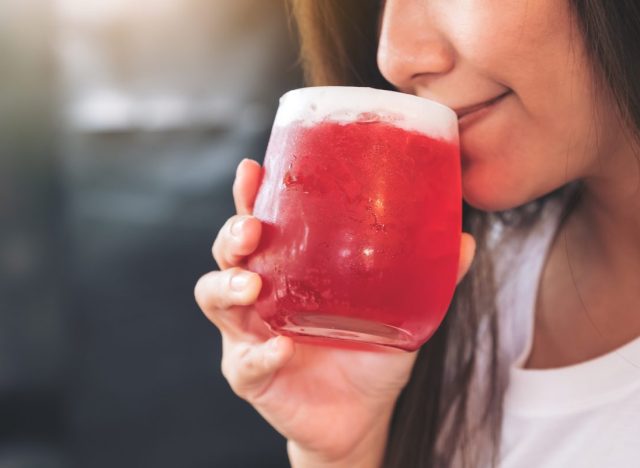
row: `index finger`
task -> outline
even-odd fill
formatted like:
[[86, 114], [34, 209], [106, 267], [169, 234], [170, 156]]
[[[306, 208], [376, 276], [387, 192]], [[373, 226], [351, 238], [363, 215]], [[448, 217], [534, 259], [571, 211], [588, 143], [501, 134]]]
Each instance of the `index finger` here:
[[262, 169], [259, 163], [250, 159], [243, 159], [238, 166], [235, 180], [233, 184], [233, 194], [236, 210], [239, 215], [252, 214], [255, 201], [262, 175]]

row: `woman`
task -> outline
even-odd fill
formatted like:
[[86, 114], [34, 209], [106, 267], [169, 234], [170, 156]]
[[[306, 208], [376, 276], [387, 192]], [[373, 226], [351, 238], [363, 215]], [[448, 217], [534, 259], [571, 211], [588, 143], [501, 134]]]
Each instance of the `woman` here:
[[500, 466], [504, 467], [635, 466], [640, 458], [640, 268], [640, 162], [637, 143], [640, 130], [640, 52], [634, 44], [640, 33], [640, 6], [633, 0], [454, 1], [450, 0], [324, 1], [293, 1], [308, 76], [311, 84], [349, 84], [387, 87], [439, 101], [455, 109], [459, 116], [465, 205], [464, 226], [459, 279], [467, 272], [477, 246], [473, 268], [460, 284], [449, 313], [439, 331], [417, 354], [357, 352], [295, 344], [287, 337], [272, 338], [251, 307], [260, 289], [260, 277], [242, 269], [243, 259], [254, 250], [260, 237], [260, 223], [250, 215], [261, 171], [255, 162], [242, 161], [233, 187], [238, 213], [220, 231], [212, 251], [222, 271], [205, 274], [196, 287], [196, 297], [205, 314], [221, 329], [224, 346], [222, 370], [235, 392], [253, 405], [288, 441], [289, 456], [294, 467], [355, 467]]

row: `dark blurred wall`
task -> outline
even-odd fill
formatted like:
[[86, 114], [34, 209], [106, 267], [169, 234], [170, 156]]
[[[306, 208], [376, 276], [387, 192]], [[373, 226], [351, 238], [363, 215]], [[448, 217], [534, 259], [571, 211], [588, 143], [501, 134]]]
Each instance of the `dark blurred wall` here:
[[53, 28], [51, 3], [44, 0], [26, 2], [2, 0], [0, 4], [0, 468], [44, 467], [66, 467], [71, 463], [66, 442], [67, 415], [66, 397], [70, 382], [67, 285], [65, 272], [67, 257], [64, 235], [65, 216], [63, 207], [62, 184], [55, 151], [54, 107], [52, 97], [54, 69], [49, 48]]
[[[13, 79], [12, 86], [0, 89], [2, 99], [22, 97], [1, 132], [12, 137], [10, 171], [1, 171], [2, 208], [11, 218], [11, 229], [1, 229], [3, 289], [0, 299], [0, 468], [5, 446], [23, 454], [25, 466], [132, 467], [286, 467], [285, 442], [245, 403], [234, 396], [220, 374], [220, 336], [195, 306], [192, 290], [199, 275], [215, 267], [209, 251], [217, 230], [232, 212], [231, 185], [237, 163], [245, 156], [261, 159], [279, 94], [300, 84], [292, 39], [281, 0], [195, 0], [155, 1], [41, 0], [29, 3], [31, 11], [18, 22], [15, 8], [0, 21], [15, 26], [0, 31], [2, 52], [11, 49], [14, 57], [1, 56], [0, 80]], [[4, 65], [24, 61], [24, 44], [31, 43], [33, 73], [6, 78]], [[26, 109], [25, 98], [39, 101], [22, 121], [15, 120], [15, 109]], [[28, 464], [38, 454], [51, 465]], [[22, 174], [33, 195], [17, 185]]]
[[230, 190], [236, 164], [245, 156], [261, 158], [279, 94], [298, 83], [293, 47], [284, 16], [283, 2], [259, 0], [185, 0], [173, 2], [117, 2], [100, 12], [71, 10], [61, 14], [59, 51], [68, 128], [63, 144], [64, 172], [67, 185], [73, 250], [73, 333], [77, 340], [71, 426], [74, 454], [80, 467], [286, 467], [285, 443], [248, 405], [235, 397], [219, 373], [220, 346], [218, 333], [195, 306], [192, 292], [197, 276], [214, 267], [209, 248], [219, 227], [233, 212]]

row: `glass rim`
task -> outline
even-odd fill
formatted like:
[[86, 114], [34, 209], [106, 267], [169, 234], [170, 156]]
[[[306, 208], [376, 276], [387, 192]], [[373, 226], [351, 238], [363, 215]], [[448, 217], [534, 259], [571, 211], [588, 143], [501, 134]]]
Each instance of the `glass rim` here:
[[372, 123], [378, 121], [402, 128], [409, 131], [416, 131], [430, 136], [458, 141], [458, 123], [457, 114], [450, 108], [435, 101], [401, 92], [367, 87], [347, 86], [313, 86], [289, 90], [280, 97], [278, 109], [274, 123], [274, 127], [286, 126], [295, 123], [307, 126], [314, 125], [326, 121], [333, 121], [341, 123], [358, 122]]

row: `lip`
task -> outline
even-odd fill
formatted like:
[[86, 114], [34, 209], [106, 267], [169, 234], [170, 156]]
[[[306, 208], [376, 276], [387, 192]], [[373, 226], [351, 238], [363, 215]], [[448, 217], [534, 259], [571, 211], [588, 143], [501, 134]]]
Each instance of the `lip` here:
[[457, 114], [460, 127], [468, 126], [473, 121], [477, 120], [488, 113], [491, 109], [505, 97], [512, 92], [508, 91], [491, 99], [477, 104], [460, 108], [454, 110]]

